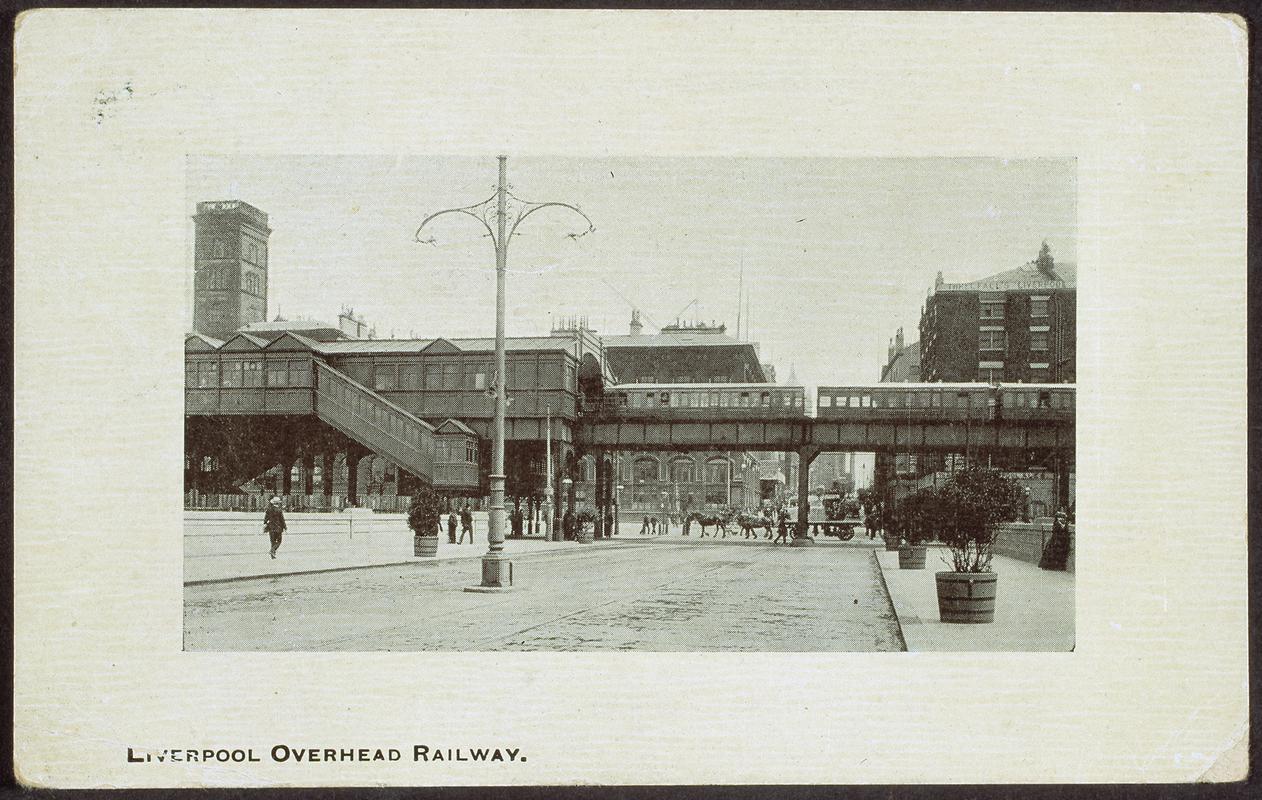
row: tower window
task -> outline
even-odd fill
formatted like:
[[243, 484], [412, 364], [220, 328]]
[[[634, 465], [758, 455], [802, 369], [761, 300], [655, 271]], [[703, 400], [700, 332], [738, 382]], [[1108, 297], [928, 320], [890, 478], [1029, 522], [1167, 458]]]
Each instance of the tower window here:
[[212, 241], [212, 245], [211, 249], [213, 258], [222, 258], [226, 257], [226, 243], [221, 239], [216, 238]]

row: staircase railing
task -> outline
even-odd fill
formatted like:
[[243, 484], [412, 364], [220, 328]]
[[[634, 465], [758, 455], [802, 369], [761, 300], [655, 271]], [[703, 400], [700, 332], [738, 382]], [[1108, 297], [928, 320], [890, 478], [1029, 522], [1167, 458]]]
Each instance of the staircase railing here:
[[316, 362], [316, 412], [323, 420], [372, 450], [386, 456], [418, 477], [428, 481], [433, 479], [434, 443], [433, 428], [427, 423], [325, 363]]

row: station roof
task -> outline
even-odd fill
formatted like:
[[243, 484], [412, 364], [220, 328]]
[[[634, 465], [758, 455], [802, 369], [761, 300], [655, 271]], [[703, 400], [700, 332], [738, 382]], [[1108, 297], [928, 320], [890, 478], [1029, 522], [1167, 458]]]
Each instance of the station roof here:
[[[458, 338], [450, 339], [441, 338], [437, 339], [389, 339], [353, 340], [317, 343], [316, 348], [319, 352], [330, 354], [373, 353], [392, 354], [416, 354], [427, 350], [436, 343], [440, 343], [437, 348], [462, 352], [493, 352], [495, 348], [495, 338]], [[574, 348], [574, 339], [561, 337], [510, 337], [505, 340], [506, 351], [517, 351], [561, 350], [571, 352]]]

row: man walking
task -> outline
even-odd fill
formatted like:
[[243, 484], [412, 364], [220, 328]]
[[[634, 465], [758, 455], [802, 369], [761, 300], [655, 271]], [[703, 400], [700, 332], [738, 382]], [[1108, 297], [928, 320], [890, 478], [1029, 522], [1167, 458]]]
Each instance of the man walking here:
[[264, 529], [269, 535], [271, 547], [269, 555], [272, 559], [276, 559], [276, 553], [282, 541], [282, 535], [287, 527], [281, 507], [282, 500], [277, 496], [272, 496], [265, 512]]
[[449, 543], [453, 544], [457, 544], [457, 531], [458, 517], [454, 507], [449, 513], [447, 521]]
[[463, 508], [460, 515], [462, 526], [459, 542], [457, 543], [463, 544], [466, 532], [469, 537], [469, 544], [474, 544], [474, 536], [473, 519], [470, 507], [466, 504]]
[[787, 514], [782, 513], [779, 518], [777, 532], [777, 536], [773, 543], [776, 544], [782, 541], [787, 545], [788, 543], [788, 533]]

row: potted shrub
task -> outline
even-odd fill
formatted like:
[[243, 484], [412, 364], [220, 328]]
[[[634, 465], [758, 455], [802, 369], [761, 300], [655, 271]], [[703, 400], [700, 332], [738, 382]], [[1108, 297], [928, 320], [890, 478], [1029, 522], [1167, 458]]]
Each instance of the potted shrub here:
[[904, 544], [899, 548], [899, 569], [925, 569], [927, 548], [924, 543], [932, 538], [931, 533], [934, 529], [934, 519], [939, 507], [938, 491], [930, 486], [915, 493], [903, 505], [905, 524], [903, 531]]
[[584, 507], [578, 511], [576, 521], [578, 541], [582, 543], [592, 543], [592, 528], [594, 527], [596, 516], [595, 512], [589, 507]]
[[408, 524], [414, 533], [414, 555], [418, 557], [432, 557], [437, 555], [439, 531], [439, 522], [443, 506], [442, 498], [430, 487], [423, 485], [413, 494], [408, 512]]
[[998, 574], [990, 570], [993, 553], [993, 544], [999, 523], [1012, 520], [1018, 516], [1024, 496], [1018, 485], [995, 470], [972, 467], [956, 474], [939, 492], [942, 526], [938, 532], [950, 550], [952, 570], [935, 573], [941, 622], [993, 623]]

